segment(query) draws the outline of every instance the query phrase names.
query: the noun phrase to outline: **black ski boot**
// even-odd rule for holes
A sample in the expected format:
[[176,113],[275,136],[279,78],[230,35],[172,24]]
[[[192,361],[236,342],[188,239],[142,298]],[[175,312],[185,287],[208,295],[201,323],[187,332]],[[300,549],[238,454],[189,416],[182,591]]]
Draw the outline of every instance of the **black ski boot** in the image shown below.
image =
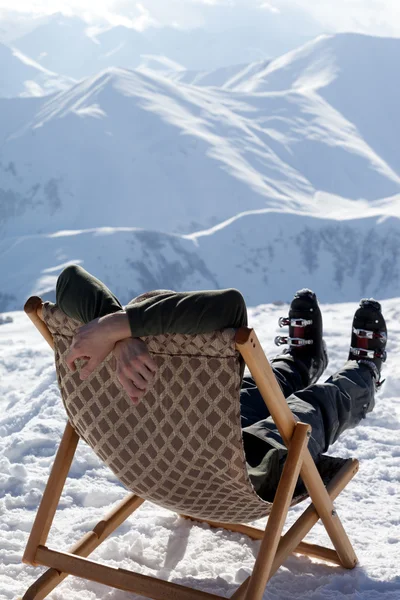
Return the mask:
[[380,381],[382,363],[386,361],[387,326],[381,311],[381,304],[373,299],[362,299],[358,308],[354,316],[352,328],[351,345],[348,359],[357,361],[368,365],[371,369],[374,375],[377,388],[384,382]]
[[275,341],[276,345],[281,345],[288,344],[289,346],[282,355],[275,359],[281,360],[290,357],[296,361],[301,361],[306,369],[308,379],[306,386],[316,382],[322,374],[328,364],[328,357],[325,343],[323,339],[323,333],[322,316],[315,293],[308,289],[302,289],[296,293],[291,303],[288,318],[279,318],[279,327],[289,326],[289,337],[276,336]]

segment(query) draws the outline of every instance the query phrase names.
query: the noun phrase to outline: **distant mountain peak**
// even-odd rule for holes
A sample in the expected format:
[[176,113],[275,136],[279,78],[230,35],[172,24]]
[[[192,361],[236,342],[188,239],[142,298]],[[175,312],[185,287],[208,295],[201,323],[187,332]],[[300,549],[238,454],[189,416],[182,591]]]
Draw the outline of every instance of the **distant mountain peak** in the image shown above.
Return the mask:
[[337,78],[341,78],[344,72],[352,71],[353,84],[357,86],[357,78],[364,78],[371,68],[377,69],[375,75],[379,75],[379,70],[384,69],[388,77],[398,69],[398,57],[400,53],[400,38],[386,38],[356,33],[339,33],[328,35],[321,35],[299,47],[269,62],[265,69],[259,69],[250,77],[241,81],[235,89],[251,93],[278,92],[293,89],[307,89],[316,91],[330,86]]

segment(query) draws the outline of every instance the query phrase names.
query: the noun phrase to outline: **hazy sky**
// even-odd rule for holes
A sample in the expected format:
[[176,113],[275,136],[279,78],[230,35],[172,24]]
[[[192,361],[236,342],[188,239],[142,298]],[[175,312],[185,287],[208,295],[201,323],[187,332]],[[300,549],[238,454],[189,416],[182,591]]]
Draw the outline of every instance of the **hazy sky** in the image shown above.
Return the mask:
[[75,14],[90,20],[105,19],[114,23],[123,23],[143,30],[152,23],[174,25],[185,27],[203,26],[212,28],[233,25],[237,22],[243,23],[243,19],[247,20],[249,25],[264,11],[277,14],[302,9],[311,20],[315,20],[321,31],[354,31],[380,35],[400,36],[400,0],[221,0],[144,0],[137,2],[129,0],[0,0],[0,9],[41,14],[47,14],[61,11],[67,14]]

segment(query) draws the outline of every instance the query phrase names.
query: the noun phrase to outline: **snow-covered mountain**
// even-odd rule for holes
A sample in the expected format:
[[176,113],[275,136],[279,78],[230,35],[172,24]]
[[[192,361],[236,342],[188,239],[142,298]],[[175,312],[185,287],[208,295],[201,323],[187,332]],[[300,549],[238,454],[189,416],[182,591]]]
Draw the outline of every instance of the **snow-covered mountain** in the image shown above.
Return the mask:
[[[61,266],[70,262],[80,262],[108,282],[124,300],[148,287],[196,288],[233,286],[242,288],[249,303],[289,299],[295,287],[315,286],[325,301],[352,300],[362,295],[400,296],[397,262],[400,209],[400,165],[395,141],[400,129],[400,113],[394,108],[400,93],[390,66],[400,54],[400,41],[349,34],[320,38],[270,64],[258,63],[227,72],[221,87],[185,83],[147,65],[138,70],[109,69],[49,98],[0,102],[0,202],[1,268],[13,273],[3,291],[3,307],[16,308],[32,290],[50,294]],[[366,74],[364,58],[373,56]]]
[[245,80],[230,86],[234,89],[248,93],[285,93],[289,90],[307,95],[317,94],[346,119],[358,130],[360,136],[393,168],[399,172],[400,158],[398,151],[399,125],[400,88],[397,82],[400,60],[400,38],[383,38],[357,34],[338,34],[333,36],[322,36],[298,49],[270,62],[267,66]]
[[239,18],[240,6],[225,6],[213,7],[214,16],[220,13],[214,22],[190,30],[177,26],[151,26],[142,31],[123,25],[89,27],[87,23],[77,17],[54,14],[24,34],[13,38],[13,45],[48,69],[65,74],[77,79],[93,75],[106,68],[115,67],[133,69],[141,64],[143,54],[163,55],[191,70],[212,70],[238,63],[247,63],[279,55],[315,37],[320,31],[320,25],[312,21],[305,11],[293,6],[274,13],[256,8],[244,7],[243,19]]
[[[30,113],[25,124],[8,136],[0,152],[1,165],[12,165],[12,169],[1,173],[2,188],[10,194],[10,202],[3,206],[2,233],[8,236],[75,228],[129,225],[174,232],[179,231],[192,232],[216,223],[246,209],[265,207],[265,194],[271,191],[270,203],[275,206],[283,195],[263,181],[263,177],[248,165],[245,146],[237,148],[235,139],[241,134],[241,122],[229,106],[225,107],[219,94],[206,94],[196,88],[174,83],[154,75],[114,69],[84,81],[68,91],[46,100],[39,111]],[[249,188],[249,177],[254,179],[254,189]],[[32,106],[27,104],[28,113]]]
[[269,60],[258,61],[254,63],[246,64],[231,65],[227,67],[222,67],[211,71],[203,70],[198,71],[185,69],[180,65],[171,61],[167,60],[163,57],[148,55],[150,56],[143,56],[138,70],[143,71],[155,71],[172,80],[191,85],[203,87],[212,87],[229,88],[238,85],[239,81],[248,79],[253,73],[257,73],[265,69],[270,62]]
[[182,236],[125,228],[109,228],[62,232],[7,239],[0,243],[0,272],[8,273],[0,293],[0,312],[23,305],[27,297],[34,294],[53,301],[57,277],[63,266],[72,263],[80,264],[105,282],[124,303],[146,290],[158,288],[181,290],[209,289],[235,287],[240,289],[249,305],[278,301],[288,301],[296,289],[307,286],[315,290],[322,301],[354,301],[362,297],[391,297],[400,292],[400,217],[372,216],[347,220],[325,219],[264,210],[242,215],[215,228],[187,236]]
[[72,78],[61,76],[45,68],[20,52],[19,50],[12,48],[0,43],[0,71],[2,75],[0,79],[0,97],[5,98],[9,98],[17,96],[42,96],[67,89],[72,86],[75,82]]
[[[361,199],[373,204],[400,192],[399,162],[395,147],[396,131],[400,131],[400,115],[394,111],[381,111],[379,118],[386,146],[383,152],[380,131],[376,130],[376,104],[369,106],[366,94],[360,112],[365,120],[363,132],[323,97],[318,88],[293,88],[290,81],[285,81],[286,89],[263,92],[245,91],[244,77],[240,77],[240,90],[203,88],[172,81],[155,72],[109,69],[97,76],[80,82],[69,90],[44,100],[39,111],[28,104],[25,124],[6,136],[0,154],[0,164],[14,167],[1,175],[2,188],[13,198],[12,208],[3,209],[2,234],[7,236],[107,226],[126,226],[187,233],[206,228],[244,211],[265,208],[323,216],[331,211],[324,192],[346,200],[357,212]],[[346,39],[346,35],[314,42],[319,54]],[[348,94],[340,78],[332,72],[329,91],[337,96]],[[398,96],[397,83],[387,76],[386,94]],[[259,78],[249,69],[248,88],[255,79],[264,81],[261,68]],[[354,42],[368,47],[370,38],[355,36]],[[321,62],[320,80],[325,82],[326,64]],[[372,39],[372,45],[385,44],[387,40]],[[359,71],[353,69],[355,87]],[[282,79],[287,79],[287,69],[283,68]],[[363,85],[364,77],[361,73],[359,87]],[[9,132],[9,119],[4,118]],[[310,66],[314,65],[312,52]]]

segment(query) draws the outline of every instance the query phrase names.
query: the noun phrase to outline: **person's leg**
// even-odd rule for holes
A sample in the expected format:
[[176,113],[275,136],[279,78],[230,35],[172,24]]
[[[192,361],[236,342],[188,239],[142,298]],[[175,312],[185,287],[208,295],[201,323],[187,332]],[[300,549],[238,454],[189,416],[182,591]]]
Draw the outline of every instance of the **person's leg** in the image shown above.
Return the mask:
[[[296,419],[311,425],[312,433],[308,447],[314,460],[318,459],[338,437],[345,430],[356,426],[374,406],[375,379],[370,366],[350,360],[342,369],[322,384],[315,384],[290,396],[287,400],[288,405]],[[256,490],[264,499],[272,500],[287,454],[287,450],[271,417],[270,416],[243,429],[243,438],[246,457],[249,467],[249,473]]]
[[[380,380],[382,364],[386,359],[387,330],[380,304],[372,299],[363,299],[353,317],[351,340],[348,361],[344,367],[323,384],[314,384],[289,396],[286,402],[296,418],[311,425],[312,435],[309,444],[310,452],[315,460],[334,443],[342,432],[357,425],[374,407],[374,394],[381,384]],[[282,439],[270,415],[245,428],[244,436],[247,440],[249,464],[256,464],[260,457],[260,443],[254,444],[254,454],[248,442],[255,438],[279,448],[283,447]],[[264,448],[264,455],[269,449]]]
[[[319,456],[335,441],[343,431],[356,426],[367,413],[373,409],[375,390],[380,387],[381,367],[386,358],[387,328],[379,303],[372,299],[363,299],[354,316],[350,348],[347,364],[324,384],[315,384],[290,396],[288,400],[288,405],[296,418],[310,424],[312,428],[312,436],[309,443],[309,449],[314,460],[318,460]],[[286,455],[286,451],[278,431],[271,419],[267,418],[245,429],[243,434],[250,475],[256,489],[262,497],[268,500],[273,498]]]
[[[263,419],[267,419],[270,415],[269,411],[261,394],[258,389],[252,375],[243,376],[240,394],[241,426],[245,428]],[[285,397],[288,398],[292,394],[306,387],[304,372],[302,364],[295,360],[291,361],[282,361],[278,360],[271,362],[271,367]]]

